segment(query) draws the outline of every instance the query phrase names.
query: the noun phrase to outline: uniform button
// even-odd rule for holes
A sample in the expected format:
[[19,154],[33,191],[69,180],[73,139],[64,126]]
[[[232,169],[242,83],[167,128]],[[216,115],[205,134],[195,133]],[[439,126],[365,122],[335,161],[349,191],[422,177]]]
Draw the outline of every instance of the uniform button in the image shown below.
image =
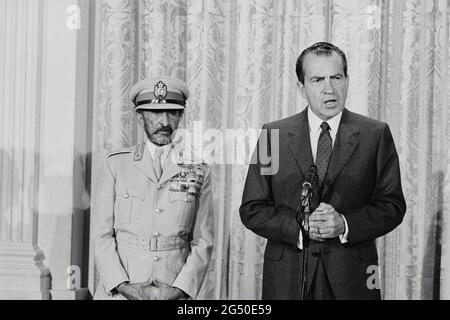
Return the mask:
[[158,262],[161,258],[157,256],[155,256],[154,258],[153,256],[153,261]]
[[159,237],[160,235],[160,233],[156,232],[154,234],[153,232],[153,237]]
[[160,214],[162,210],[158,208],[154,210],[155,215],[156,214]]
[[319,252],[315,252],[317,251],[313,252],[312,251],[312,256],[315,257],[319,257]]
[[158,188],[158,190],[160,190],[164,189],[164,186],[163,185],[159,185]]
[[144,195],[143,197],[142,195],[140,198],[141,201],[144,201],[145,199]]
[[129,198],[129,194],[127,193],[126,193],[122,196],[125,198]]

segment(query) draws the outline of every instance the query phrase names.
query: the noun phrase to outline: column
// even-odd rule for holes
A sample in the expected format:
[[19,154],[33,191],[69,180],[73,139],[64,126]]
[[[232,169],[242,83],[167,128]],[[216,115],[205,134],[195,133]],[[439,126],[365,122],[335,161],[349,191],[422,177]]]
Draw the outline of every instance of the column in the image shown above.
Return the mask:
[[37,242],[38,208],[39,163],[40,131],[41,127],[40,120],[41,109],[40,96],[41,41],[42,19],[42,1],[6,0],[0,2],[0,71],[0,129],[0,182],[0,299],[44,299],[50,297],[50,271],[45,265],[45,256]]
[[1,0],[0,5],[0,106],[0,283],[0,299],[81,299],[89,297],[88,283],[89,227],[89,182],[90,133],[92,129],[90,95],[91,91],[90,48],[92,37],[89,31],[91,6],[90,0]]

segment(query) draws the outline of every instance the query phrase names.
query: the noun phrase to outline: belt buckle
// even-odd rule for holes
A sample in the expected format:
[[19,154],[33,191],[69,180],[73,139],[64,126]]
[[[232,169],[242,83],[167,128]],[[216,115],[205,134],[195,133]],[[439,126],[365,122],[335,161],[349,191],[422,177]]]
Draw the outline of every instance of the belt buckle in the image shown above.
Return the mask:
[[150,251],[157,251],[157,244],[158,238],[153,236],[149,239],[150,249]]

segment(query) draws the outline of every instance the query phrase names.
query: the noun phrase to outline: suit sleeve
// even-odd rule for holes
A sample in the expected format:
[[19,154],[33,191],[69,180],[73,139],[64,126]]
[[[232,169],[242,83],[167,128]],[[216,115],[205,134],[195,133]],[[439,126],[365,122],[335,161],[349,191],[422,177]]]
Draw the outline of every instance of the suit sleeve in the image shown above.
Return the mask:
[[101,185],[98,198],[99,202],[98,210],[94,213],[93,230],[94,249],[95,255],[96,265],[99,271],[105,291],[109,296],[113,294],[112,290],[116,288],[121,283],[129,280],[128,276],[120,261],[116,248],[116,244],[113,227],[114,219],[115,183],[115,179],[111,171],[110,166],[106,158],[102,166]]
[[201,188],[198,198],[198,205],[192,233],[191,250],[184,265],[177,276],[172,286],[176,287],[182,290],[195,300],[202,285],[206,274],[212,251],[214,240],[214,218],[212,202],[211,187],[211,177],[210,168],[208,167],[205,174],[204,182]]
[[264,125],[256,148],[249,167],[244,189],[241,206],[239,210],[241,219],[244,225],[258,235],[277,243],[290,245],[296,248],[299,240],[300,228],[296,220],[296,212],[290,208],[275,205],[272,192],[272,176],[278,172],[272,172],[272,174],[263,174],[267,167],[278,168],[278,164],[270,163],[267,166],[261,158],[271,154],[271,144],[280,142],[278,141],[270,141],[269,131]]
[[406,205],[402,190],[398,155],[396,151],[394,143],[389,127],[385,124],[380,137],[376,162],[377,174],[376,181],[371,203],[361,208],[347,212],[345,216],[348,226],[348,241],[346,245],[356,245],[360,243],[373,240],[391,231],[402,222],[406,209]]

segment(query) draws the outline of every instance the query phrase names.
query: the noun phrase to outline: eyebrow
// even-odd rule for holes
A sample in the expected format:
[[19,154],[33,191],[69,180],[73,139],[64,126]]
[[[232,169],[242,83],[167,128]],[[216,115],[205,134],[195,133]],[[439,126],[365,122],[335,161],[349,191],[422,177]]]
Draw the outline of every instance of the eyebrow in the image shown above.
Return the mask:
[[[325,79],[325,76],[314,76],[309,79],[313,80],[321,80]],[[339,73],[329,76],[331,78],[335,78],[339,76],[341,77],[345,76],[341,73]]]

